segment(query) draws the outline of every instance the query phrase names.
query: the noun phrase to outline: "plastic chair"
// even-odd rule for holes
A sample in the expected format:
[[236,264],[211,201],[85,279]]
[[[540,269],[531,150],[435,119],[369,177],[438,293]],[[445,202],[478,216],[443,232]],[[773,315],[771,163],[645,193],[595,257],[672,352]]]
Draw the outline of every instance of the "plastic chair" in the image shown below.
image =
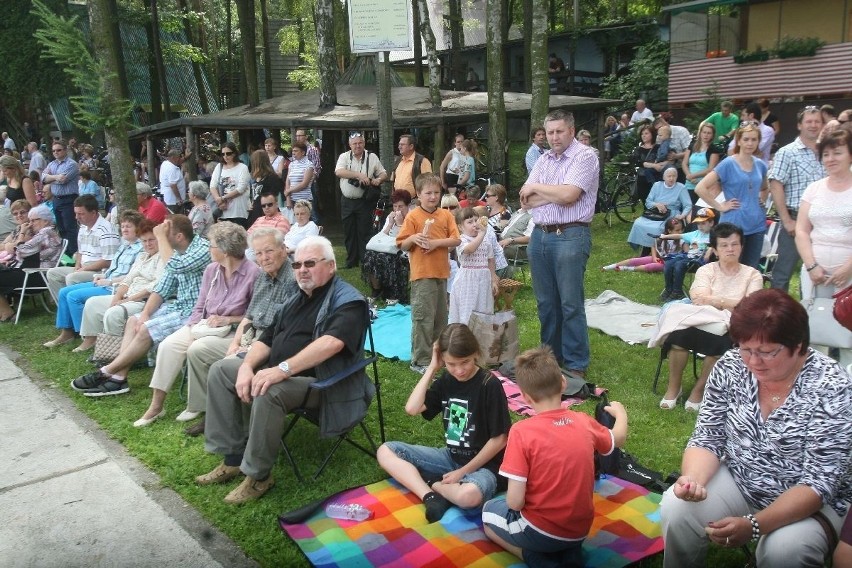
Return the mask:
[[[670,349],[670,345],[664,343],[660,348],[660,355],[657,366],[651,391],[657,394],[657,388],[662,368],[663,363],[668,357],[668,353]],[[697,359],[698,361],[698,355],[696,351],[691,350],[687,350],[692,354],[693,372],[695,380],[697,381],[699,377]]]
[[[299,407],[291,410],[292,416],[282,436],[281,443],[282,451],[291,465],[297,478],[303,482],[304,478],[297,464],[293,453],[286,442],[288,436],[299,421],[304,419],[319,428],[319,408],[309,408],[307,404],[313,393],[323,391],[345,380],[358,376],[359,372],[372,365],[376,404],[378,413],[380,436],[381,443],[385,443],[385,429],[377,362],[371,325],[368,324],[367,331],[370,348],[370,356],[324,380],[312,383]],[[337,450],[344,441],[375,459],[378,446],[364,423],[369,413],[369,407],[358,423],[354,425],[346,432],[338,436],[317,470],[312,477],[314,481],[320,476]],[[370,448],[350,437],[350,433],[360,428],[366,438]]]
[[[56,305],[59,300],[54,296],[52,291],[47,285],[47,279],[46,275],[48,270],[53,267],[47,268],[27,268],[23,269],[24,275],[24,280],[21,286],[13,290],[13,293],[20,293],[14,324],[18,324],[25,296],[29,293],[35,292],[39,292],[39,297],[45,310],[49,313],[53,313],[44,298],[44,292],[48,292]],[[60,266],[61,260],[68,246],[68,239],[62,239],[62,246],[55,267]],[[42,285],[34,285],[30,279],[39,274]]]

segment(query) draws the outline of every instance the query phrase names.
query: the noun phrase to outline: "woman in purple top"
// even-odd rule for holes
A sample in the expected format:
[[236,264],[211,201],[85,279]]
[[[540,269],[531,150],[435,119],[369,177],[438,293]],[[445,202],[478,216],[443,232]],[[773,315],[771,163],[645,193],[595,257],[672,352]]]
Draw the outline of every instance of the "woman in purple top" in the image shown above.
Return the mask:
[[[185,326],[164,339],[158,347],[155,370],[150,383],[153,393],[149,409],[134,424],[135,428],[147,426],[165,415],[164,402],[166,396],[183,367],[189,347],[195,343],[204,342],[229,344],[233,339],[234,330],[243,318],[251,299],[254,283],[260,267],[245,258],[247,243],[246,231],[242,227],[230,222],[220,222],[210,227],[208,234],[212,263],[205,269],[197,302]],[[192,327],[203,319],[210,328],[230,326],[222,336],[216,335],[201,336],[192,332]]]

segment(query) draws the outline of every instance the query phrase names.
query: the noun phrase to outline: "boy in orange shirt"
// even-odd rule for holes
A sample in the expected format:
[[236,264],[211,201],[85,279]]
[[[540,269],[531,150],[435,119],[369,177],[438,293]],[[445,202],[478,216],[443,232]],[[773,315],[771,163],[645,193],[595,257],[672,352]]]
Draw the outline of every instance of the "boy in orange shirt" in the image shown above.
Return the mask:
[[406,215],[403,225],[396,238],[396,244],[403,250],[409,252],[411,289],[412,329],[412,353],[411,370],[422,375],[431,360],[433,344],[448,323],[447,282],[450,273],[449,262],[449,250],[461,244],[458,227],[452,214],[448,211],[439,208],[442,186],[440,178],[436,174],[426,173],[417,177],[414,187],[420,204]]
[[510,431],[504,458],[499,473],[508,478],[507,497],[489,500],[483,507],[483,524],[486,535],[493,541],[525,561],[529,566],[583,566],[582,543],[589,531],[594,517],[593,497],[594,485],[594,451],[607,455],[625,443],[627,431],[627,414],[621,403],[613,401],[604,409],[616,419],[611,431],[589,415],[561,408],[561,394],[566,384],[551,348],[544,346],[523,352],[516,360],[516,380],[526,400],[536,411],[536,415],[515,424]]

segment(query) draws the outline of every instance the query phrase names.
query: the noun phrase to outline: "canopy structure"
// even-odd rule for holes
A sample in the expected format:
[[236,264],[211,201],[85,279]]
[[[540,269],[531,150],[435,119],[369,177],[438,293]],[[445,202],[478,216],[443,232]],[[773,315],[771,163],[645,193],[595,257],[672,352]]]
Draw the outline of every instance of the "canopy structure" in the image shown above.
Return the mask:
[[[285,129],[297,127],[315,128],[325,130],[378,129],[376,87],[360,85],[337,85],[337,105],[330,109],[318,109],[318,91],[305,91],[268,99],[253,107],[243,106],[204,115],[184,117],[132,130],[129,134],[131,139],[183,136],[187,129],[200,130]],[[425,127],[441,124],[469,124],[488,121],[488,98],[486,92],[442,91],[442,110],[433,111],[429,98],[429,89],[425,87],[396,87],[391,90],[394,128]],[[550,95],[550,108],[563,108],[574,111],[581,110],[592,111],[619,104],[618,100],[571,96]],[[521,117],[530,115],[531,95],[526,93],[505,92],[504,97],[508,117]]]

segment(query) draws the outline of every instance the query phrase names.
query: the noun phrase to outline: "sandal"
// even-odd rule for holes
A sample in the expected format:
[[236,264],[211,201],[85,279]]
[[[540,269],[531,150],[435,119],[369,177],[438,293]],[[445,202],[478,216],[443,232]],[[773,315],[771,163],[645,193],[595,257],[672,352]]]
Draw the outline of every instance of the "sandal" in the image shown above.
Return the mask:
[[685,410],[688,412],[692,412],[699,413],[701,405],[701,401],[697,402],[693,402],[688,400],[684,404]]
[[667,410],[671,410],[675,408],[679,399],[681,398],[682,394],[682,390],[680,390],[674,399],[666,399],[664,398],[660,400],[659,407],[662,409]]

